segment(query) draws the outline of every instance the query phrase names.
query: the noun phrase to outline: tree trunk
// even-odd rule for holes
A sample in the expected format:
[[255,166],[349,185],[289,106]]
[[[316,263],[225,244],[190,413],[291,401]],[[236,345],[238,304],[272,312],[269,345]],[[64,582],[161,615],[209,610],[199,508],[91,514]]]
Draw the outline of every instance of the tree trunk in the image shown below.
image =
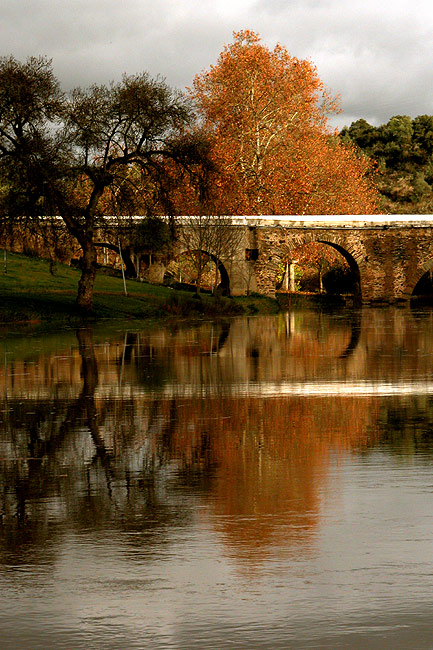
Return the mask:
[[197,272],[196,291],[197,294],[200,294],[201,289],[202,277],[202,270],[200,267]]
[[130,248],[121,248],[120,252],[125,266],[125,273],[128,278],[135,278],[137,274],[136,268],[132,260],[132,253]]
[[137,268],[132,260],[132,252],[131,248],[127,247],[120,247],[117,245],[106,242],[98,242],[94,245],[97,247],[103,247],[106,249],[112,250],[120,255],[121,255],[125,268],[125,273],[128,278],[136,278],[138,274]]
[[92,310],[93,302],[93,293],[97,267],[96,259],[97,259],[95,245],[91,242],[88,241],[83,244],[82,243],[83,255],[81,262],[82,273],[78,285],[78,291],[76,303],[79,309],[86,312],[90,312]]

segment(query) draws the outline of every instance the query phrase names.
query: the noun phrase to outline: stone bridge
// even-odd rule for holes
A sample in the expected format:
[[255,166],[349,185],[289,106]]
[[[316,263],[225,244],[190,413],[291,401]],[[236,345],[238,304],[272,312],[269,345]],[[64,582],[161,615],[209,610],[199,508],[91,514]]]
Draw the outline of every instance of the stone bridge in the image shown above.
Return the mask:
[[[99,251],[105,250],[105,260],[101,252],[100,264],[117,265],[120,239],[122,239],[122,256],[125,263],[131,263],[127,273],[130,277],[140,277],[153,282],[163,283],[169,260],[192,250],[203,252],[218,267],[221,287],[232,295],[243,295],[253,292],[271,296],[276,294],[277,276],[285,265],[294,262],[295,251],[301,246],[313,242],[320,242],[337,250],[347,261],[352,272],[358,299],[365,303],[390,303],[403,302],[410,299],[419,280],[427,273],[433,273],[433,215],[288,215],[282,216],[202,217],[177,217],[175,221],[176,242],[173,248],[162,257],[147,254],[135,249],[137,227],[144,217],[120,218],[107,217],[97,236]],[[34,234],[26,244],[27,230],[18,226],[14,239],[7,242],[12,251],[23,252],[26,246],[41,256],[46,255],[44,232]],[[61,261],[77,257],[76,243],[66,244],[66,251]],[[61,219],[57,218],[56,225],[68,237]],[[109,252],[115,259],[108,259]]]
[[[292,216],[252,216],[225,218],[225,228],[237,229],[236,245],[230,252],[224,251],[218,255],[197,244],[197,248],[207,252],[219,267],[222,285],[233,295],[243,295],[252,291],[271,296],[276,294],[276,276],[281,264],[293,260],[292,251],[301,245],[316,241],[325,244],[337,250],[347,261],[354,275],[359,296],[364,303],[386,302],[391,303],[409,300],[416,285],[422,276],[433,269],[433,215],[370,215]],[[178,221],[180,235],[177,253],[181,253],[185,248],[181,231],[201,230],[191,222],[194,217],[186,217]]]

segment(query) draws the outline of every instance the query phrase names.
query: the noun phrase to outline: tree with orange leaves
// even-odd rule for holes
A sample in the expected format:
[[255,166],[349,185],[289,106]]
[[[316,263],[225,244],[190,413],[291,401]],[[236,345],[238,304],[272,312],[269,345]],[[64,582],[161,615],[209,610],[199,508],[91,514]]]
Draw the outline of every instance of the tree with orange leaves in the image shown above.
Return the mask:
[[374,213],[377,208],[377,193],[371,181],[372,165],[367,158],[358,156],[353,148],[342,143],[330,127],[327,120],[328,115],[338,111],[338,102],[327,93],[312,62],[292,57],[282,45],[278,45],[272,50],[263,45],[258,35],[251,31],[245,30],[234,34],[234,42],[224,48],[216,65],[196,76],[191,91],[204,124],[212,133],[214,141],[214,159],[221,172],[214,183],[213,206],[215,212],[230,214],[338,214]]

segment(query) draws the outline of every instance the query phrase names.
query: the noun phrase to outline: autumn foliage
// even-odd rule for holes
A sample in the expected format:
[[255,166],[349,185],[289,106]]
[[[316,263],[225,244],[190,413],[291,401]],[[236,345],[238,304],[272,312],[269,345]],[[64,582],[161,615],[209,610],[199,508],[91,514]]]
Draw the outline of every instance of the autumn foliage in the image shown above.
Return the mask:
[[224,48],[216,64],[195,77],[191,93],[203,122],[213,141],[213,157],[218,173],[214,181],[211,195],[212,207],[216,212],[230,214],[351,214],[376,212],[377,194],[370,179],[372,167],[367,158],[357,155],[354,148],[338,139],[328,124],[328,116],[338,110],[338,102],[327,93],[312,62],[292,57],[283,46],[277,44],[272,51],[262,44],[258,35],[248,30],[234,34],[234,42]]

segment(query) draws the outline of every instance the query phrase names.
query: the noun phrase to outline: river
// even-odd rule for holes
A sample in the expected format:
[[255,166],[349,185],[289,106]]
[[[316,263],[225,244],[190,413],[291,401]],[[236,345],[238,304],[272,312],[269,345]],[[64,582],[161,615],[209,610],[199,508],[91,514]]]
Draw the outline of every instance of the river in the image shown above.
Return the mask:
[[4,333],[0,341],[0,639],[1,650],[180,649],[184,650],[287,649],[431,650],[433,642],[433,312],[401,308],[365,309],[361,311],[320,312],[305,310],[291,313],[166,326],[61,331],[42,337],[30,331],[24,336]]

